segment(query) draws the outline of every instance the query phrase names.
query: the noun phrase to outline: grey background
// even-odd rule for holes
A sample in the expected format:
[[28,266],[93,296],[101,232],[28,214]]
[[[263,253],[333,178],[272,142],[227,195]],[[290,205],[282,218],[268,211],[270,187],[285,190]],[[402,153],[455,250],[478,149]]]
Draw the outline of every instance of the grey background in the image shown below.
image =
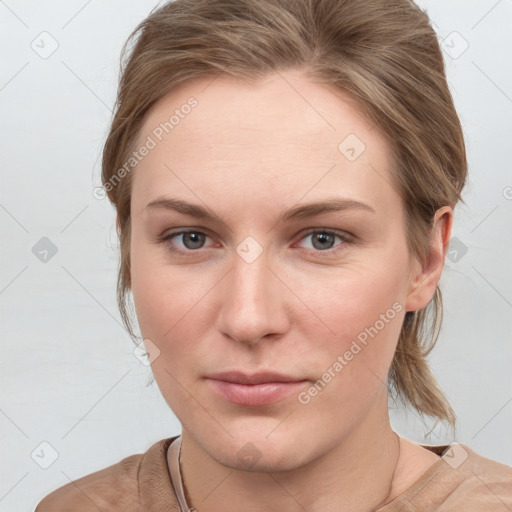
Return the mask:
[[[114,298],[118,255],[113,209],[106,199],[97,199],[93,193],[100,182],[100,152],[107,130],[115,95],[120,47],[130,32],[157,3],[153,1],[90,0],[36,2],[0,0],[0,36],[3,62],[0,71],[1,168],[0,209],[1,232],[0,289],[2,332],[0,421],[2,432],[0,511],[32,510],[44,495],[70,481],[113,464],[130,454],[144,452],[154,441],[180,433],[179,424],[159,393],[156,383],[146,387],[151,371],[133,355],[133,345],[122,327]],[[471,176],[465,191],[466,204],[457,208],[451,250],[442,281],[445,300],[445,317],[441,336],[431,358],[432,368],[458,414],[459,426],[455,434],[425,422],[415,413],[392,410],[393,426],[405,437],[426,444],[465,443],[482,455],[512,466],[512,366],[511,331],[512,285],[510,220],[512,216],[511,134],[512,114],[512,69],[508,61],[512,50],[512,0],[499,0],[420,1],[428,11],[446,51],[447,74],[465,132]],[[49,246],[46,236],[57,253],[38,253]]]

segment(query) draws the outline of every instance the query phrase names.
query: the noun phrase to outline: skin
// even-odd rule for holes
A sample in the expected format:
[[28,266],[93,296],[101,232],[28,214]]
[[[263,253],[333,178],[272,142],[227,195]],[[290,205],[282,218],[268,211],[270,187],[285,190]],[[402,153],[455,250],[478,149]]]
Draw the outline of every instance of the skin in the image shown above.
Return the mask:
[[[391,177],[392,154],[389,144],[344,95],[312,82],[299,70],[288,70],[247,86],[225,78],[203,78],[182,84],[159,101],[148,113],[138,141],[142,144],[155,128],[193,95],[199,103],[133,170],[131,261],[132,292],[141,334],[161,351],[151,367],[162,394],[182,425],[181,467],[188,503],[199,511],[351,511],[375,508],[402,493],[440,457],[401,437],[399,442],[390,425],[385,384],[405,313],[428,305],[440,277],[452,226],[453,210],[447,206],[437,211],[429,256],[422,264],[408,252],[403,203]],[[272,405],[252,407],[233,404],[215,393],[205,375],[238,368],[250,374],[265,368],[308,380],[301,389],[306,391],[350,348],[351,342],[397,302],[402,308],[307,405],[300,403],[295,393]],[[277,217],[288,208],[333,197],[341,197],[365,203],[376,211],[353,208],[280,223]],[[176,198],[213,209],[226,225],[160,208],[146,208],[147,203],[163,196]],[[352,132],[367,146],[357,159],[349,161],[337,147]],[[248,235],[257,241],[263,252],[250,264],[236,252]],[[161,243],[158,237],[182,227],[205,235],[204,240],[180,235]],[[334,236],[319,240],[323,227],[351,234],[348,241]],[[237,455],[243,447],[253,455],[250,468]],[[171,247],[185,252],[181,255],[170,252]]]

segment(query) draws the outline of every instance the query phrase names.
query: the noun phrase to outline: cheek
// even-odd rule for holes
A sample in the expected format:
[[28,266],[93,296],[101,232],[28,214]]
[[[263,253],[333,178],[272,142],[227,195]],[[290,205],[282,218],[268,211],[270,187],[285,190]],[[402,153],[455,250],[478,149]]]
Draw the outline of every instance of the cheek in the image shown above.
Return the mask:
[[192,379],[191,367],[196,369],[209,345],[204,341],[206,333],[212,330],[215,320],[208,302],[220,277],[212,272],[192,270],[162,262],[161,252],[152,247],[133,247],[131,262],[132,292],[138,322],[143,339],[148,339],[158,347],[160,354],[151,367],[159,383],[174,383],[173,379],[169,377],[168,373],[184,383]]
[[[336,432],[349,431],[362,421],[376,402],[387,407],[387,376],[394,353],[405,311],[403,304],[403,288],[398,271],[383,267],[361,265],[337,276],[329,285],[328,293],[316,291],[316,295],[311,295],[311,308],[318,306],[318,316],[335,332],[324,336],[321,344],[309,344],[305,357],[315,367],[317,380],[297,398],[301,406],[299,410],[310,423],[311,429]],[[314,338],[315,330],[311,321],[308,328],[309,340]],[[306,286],[301,292],[306,294]],[[322,326],[322,332],[328,331]],[[315,327],[318,333],[318,322]]]
[[[146,338],[155,339],[159,343],[165,343],[165,347],[175,345],[172,340],[183,339],[184,331],[191,340],[195,339],[195,333],[199,333],[200,323],[207,320],[205,316],[197,317],[197,311],[204,309],[204,302],[209,289],[203,283],[199,286],[195,286],[190,276],[185,281],[178,272],[174,272],[172,276],[157,272],[147,272],[142,269],[138,277],[136,269],[134,273],[135,277],[132,281],[132,291],[138,320],[142,335]],[[177,349],[183,344],[177,344]]]
[[138,321],[143,337],[158,340],[163,340],[166,333],[171,333],[181,317],[200,300],[201,290],[193,282],[190,275],[176,267],[168,264],[164,258],[164,254],[161,247],[146,241],[135,228],[130,249],[131,289]]
[[[132,260],[132,291],[138,323],[142,337],[158,347],[158,356],[151,362],[151,369],[162,395],[169,406],[180,419],[186,417],[187,411],[194,410],[195,404],[187,390],[192,390],[194,385],[194,372],[190,370],[196,368],[203,355],[200,351],[202,346],[201,341],[204,336],[199,333],[200,324],[209,320],[201,312],[201,299],[207,291],[193,287],[190,275],[186,280],[183,274],[174,270],[171,276],[169,270],[162,266],[149,265],[149,259],[143,259],[140,251]],[[147,350],[149,345],[145,342]]]
[[397,263],[392,269],[385,266],[361,265],[338,275],[326,283],[323,292],[317,280],[317,287],[310,287],[310,291],[304,290],[315,305],[311,307],[317,309],[321,318],[325,319],[325,324],[333,328],[330,330],[335,332],[335,339],[348,341],[359,337],[364,340],[364,334],[368,328],[376,325],[378,331],[399,331],[399,321],[397,321],[397,310],[401,310],[404,306],[406,286],[403,274],[397,270],[401,263]]
[[131,292],[133,297],[138,324],[142,335],[144,339],[150,339],[162,351],[161,341],[164,333],[171,330],[175,321],[173,313],[179,305],[178,296],[175,289],[171,289],[162,273],[163,267],[156,262],[154,256],[155,251],[147,245],[134,243],[132,238],[130,261],[131,265]]
[[385,383],[387,373],[393,357],[405,313],[404,308],[406,284],[400,262],[388,266],[382,265],[360,266],[338,276],[330,282],[327,293],[319,288],[312,294],[310,289],[311,307],[329,328],[329,334],[325,336],[321,347],[311,345],[309,358],[320,363],[316,366],[324,373],[321,381],[330,380],[329,375],[335,374],[337,378],[332,378],[332,399],[344,402],[361,399],[363,395],[370,397],[375,389]]

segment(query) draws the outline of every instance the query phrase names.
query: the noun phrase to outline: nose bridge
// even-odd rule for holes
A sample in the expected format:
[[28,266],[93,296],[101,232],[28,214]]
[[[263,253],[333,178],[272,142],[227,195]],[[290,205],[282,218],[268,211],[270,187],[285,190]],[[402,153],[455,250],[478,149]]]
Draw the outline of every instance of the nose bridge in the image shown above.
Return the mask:
[[230,295],[233,300],[233,305],[239,314],[245,315],[247,321],[253,316],[253,321],[262,316],[270,305],[267,301],[271,298],[269,293],[273,286],[270,281],[273,277],[268,267],[269,263],[267,254],[261,254],[253,260],[248,260],[238,254],[234,257],[232,278],[230,285]]
[[263,251],[262,246],[259,250],[252,240],[247,240],[239,245],[233,258],[232,271],[225,285],[225,296],[222,301],[218,327],[225,334],[241,342],[253,342],[268,334],[279,332],[283,327],[283,312],[278,287],[276,287],[276,279],[269,267],[271,263],[268,257],[268,251]]

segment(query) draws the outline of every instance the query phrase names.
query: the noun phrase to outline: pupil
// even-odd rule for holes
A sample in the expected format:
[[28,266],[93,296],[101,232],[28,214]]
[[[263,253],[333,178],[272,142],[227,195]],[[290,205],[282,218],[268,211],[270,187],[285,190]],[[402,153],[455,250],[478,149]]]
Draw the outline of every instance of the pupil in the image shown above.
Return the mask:
[[190,244],[185,243],[186,247],[190,249],[198,248],[201,244],[202,240],[201,237],[202,236],[197,233],[186,233],[185,236],[184,241],[188,240],[186,239],[188,238],[192,239],[192,247],[187,246]]
[[[331,237],[331,235],[327,233],[320,233],[322,234],[318,234],[316,238],[315,236],[315,239],[320,238],[322,243],[328,241],[329,237]],[[320,247],[314,247],[317,248],[321,248],[319,249],[325,248],[325,245],[320,245]]]

